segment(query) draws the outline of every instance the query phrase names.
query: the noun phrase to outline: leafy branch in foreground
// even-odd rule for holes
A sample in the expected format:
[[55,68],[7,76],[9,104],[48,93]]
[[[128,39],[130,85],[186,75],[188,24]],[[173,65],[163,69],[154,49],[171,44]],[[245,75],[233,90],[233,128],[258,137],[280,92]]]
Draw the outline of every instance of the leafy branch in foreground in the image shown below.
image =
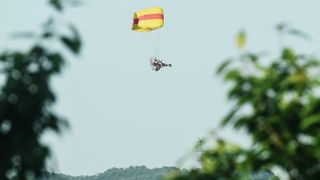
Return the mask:
[[[32,47],[25,51],[8,50],[0,54],[0,75],[5,78],[4,83],[0,90],[0,179],[33,179],[41,174],[46,169],[45,160],[50,154],[50,148],[41,142],[41,137],[45,131],[50,130],[60,133],[63,127],[67,127],[67,121],[55,114],[52,108],[56,100],[56,97],[50,86],[50,81],[53,75],[61,73],[66,60],[64,54],[60,51],[54,49],[49,45],[52,43],[60,43],[70,50],[71,53],[76,54],[80,53],[81,43],[80,37],[74,26],[71,30],[73,36],[61,34],[57,31],[54,19],[50,19],[45,25],[42,34],[35,36],[36,42]],[[63,1],[49,1],[52,2],[60,3]],[[55,8],[59,7],[55,4]]]
[[[256,53],[243,52],[240,57],[227,59],[218,69],[218,74],[223,76],[225,81],[231,85],[228,91],[228,98],[234,105],[223,119],[221,125],[223,126],[230,125],[235,129],[241,129],[246,131],[251,138],[253,145],[249,148],[242,148],[235,146],[231,147],[227,142],[218,142],[215,148],[205,150],[201,155],[199,159],[200,163],[200,167],[192,170],[184,174],[179,173],[170,178],[175,180],[190,179],[254,179],[254,175],[262,171],[269,171],[275,168],[281,169],[291,179],[317,179],[320,175],[320,98],[316,95],[320,85],[319,76],[320,60],[312,55],[300,53],[289,47],[283,47],[279,56],[266,62],[266,58]],[[293,34],[290,30],[288,34]]]

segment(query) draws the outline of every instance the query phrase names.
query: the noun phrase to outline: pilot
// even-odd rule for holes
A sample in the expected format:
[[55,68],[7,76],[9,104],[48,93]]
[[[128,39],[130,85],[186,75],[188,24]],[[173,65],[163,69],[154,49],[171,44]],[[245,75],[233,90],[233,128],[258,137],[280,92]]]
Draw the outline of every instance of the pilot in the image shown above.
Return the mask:
[[161,60],[154,57],[152,58],[151,59],[151,63],[153,67],[153,70],[158,71],[162,68],[167,66],[171,67],[173,65],[169,64],[163,63]]

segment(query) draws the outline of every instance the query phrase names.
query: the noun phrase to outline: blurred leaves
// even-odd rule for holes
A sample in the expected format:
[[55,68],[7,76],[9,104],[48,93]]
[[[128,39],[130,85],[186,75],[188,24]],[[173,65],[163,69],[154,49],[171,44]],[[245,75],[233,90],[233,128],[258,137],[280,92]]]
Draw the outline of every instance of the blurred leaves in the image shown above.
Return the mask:
[[[50,156],[50,148],[40,140],[44,132],[51,130],[57,133],[61,133],[64,128],[68,127],[67,121],[55,113],[52,108],[56,101],[56,97],[51,87],[50,83],[53,76],[62,72],[66,59],[63,51],[59,51],[49,45],[56,42],[60,44],[62,40],[64,46],[74,54],[79,54],[81,49],[81,39],[77,30],[74,26],[70,27],[71,35],[61,35],[57,30],[58,28],[54,18],[49,18],[43,27],[42,32],[38,35],[32,32],[13,33],[13,38],[32,38],[28,40],[35,41],[31,47],[24,51],[18,50],[9,50],[0,53],[1,73],[5,78],[4,83],[0,89],[0,179],[34,179],[43,173],[46,168],[45,160]],[[60,11],[63,9],[62,1],[56,0],[49,0],[50,4]]]
[[227,60],[220,65],[217,70],[217,74],[221,74],[228,66],[232,61],[232,59],[229,59]]
[[[283,47],[277,57],[265,59],[267,63],[262,63],[260,53],[241,53],[239,58],[231,58],[224,61],[217,69],[217,73],[222,76],[225,82],[229,84],[228,97],[233,106],[229,110],[221,122],[221,127],[228,126],[246,131],[252,141],[252,146],[248,148],[243,148],[218,139],[216,145],[212,148],[204,148],[199,159],[200,167],[183,174],[179,174],[172,178],[176,180],[193,179],[254,179],[276,167],[280,168],[292,179],[318,179],[320,175],[320,113],[320,98],[317,94],[320,88],[319,73],[311,73],[320,70],[320,59],[311,55],[300,53],[290,47]],[[303,32],[295,29],[285,24],[278,24],[277,29],[283,36],[292,35],[304,38],[309,37]],[[238,48],[242,49],[245,44],[245,34],[243,30],[237,35],[236,42]],[[261,179],[277,178],[271,174]],[[246,63],[245,67],[240,63]],[[252,73],[248,73],[250,67]]]
[[278,32],[299,37],[305,40],[309,40],[311,39],[309,35],[306,33],[300,30],[294,28],[290,26],[286,23],[279,23],[276,27],[276,28],[278,31]]

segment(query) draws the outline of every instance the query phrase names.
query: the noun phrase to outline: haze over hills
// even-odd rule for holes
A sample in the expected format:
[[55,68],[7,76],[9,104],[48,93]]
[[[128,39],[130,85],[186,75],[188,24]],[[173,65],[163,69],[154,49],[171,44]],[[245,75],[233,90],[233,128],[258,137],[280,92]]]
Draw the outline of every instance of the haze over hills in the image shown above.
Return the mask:
[[38,180],[161,180],[163,176],[164,176],[175,170],[179,170],[178,168],[172,167],[168,167],[156,168],[150,169],[145,166],[131,166],[128,168],[112,168],[102,173],[96,175],[88,176],[71,176],[62,174],[52,173],[48,173],[43,177]]
[[[174,171],[187,172],[187,170],[182,170],[178,168],[174,167],[168,167],[156,168],[150,169],[145,166],[131,166],[127,168],[112,168],[102,173],[96,175],[88,176],[72,176],[63,174],[51,173],[45,173],[44,177],[37,179],[40,180],[163,180],[163,176],[164,177]],[[273,173],[265,171],[262,171],[253,175],[252,174],[251,180],[269,180],[275,177]]]

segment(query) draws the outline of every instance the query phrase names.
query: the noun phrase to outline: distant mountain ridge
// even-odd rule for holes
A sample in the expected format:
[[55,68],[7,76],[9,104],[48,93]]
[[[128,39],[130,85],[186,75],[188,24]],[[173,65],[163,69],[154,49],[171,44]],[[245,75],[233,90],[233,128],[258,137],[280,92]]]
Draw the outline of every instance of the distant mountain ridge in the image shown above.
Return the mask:
[[[183,173],[187,172],[186,168],[182,170],[175,167],[169,167],[155,168],[151,169],[144,166],[131,166],[127,168],[112,168],[102,173],[90,176],[73,176],[62,174],[46,172],[42,178],[38,178],[37,180],[163,180],[163,177],[170,174],[171,172],[176,171]],[[250,180],[261,180],[280,179],[275,177],[273,173],[269,171],[260,171],[260,172],[253,174]]]
[[145,166],[131,166],[127,168],[112,168],[102,173],[96,175],[88,176],[71,176],[62,174],[52,173],[45,173],[44,177],[37,179],[40,180],[162,180],[163,176],[167,175],[171,172],[174,171],[178,171],[179,169],[175,167],[168,167],[156,168],[150,169]]

